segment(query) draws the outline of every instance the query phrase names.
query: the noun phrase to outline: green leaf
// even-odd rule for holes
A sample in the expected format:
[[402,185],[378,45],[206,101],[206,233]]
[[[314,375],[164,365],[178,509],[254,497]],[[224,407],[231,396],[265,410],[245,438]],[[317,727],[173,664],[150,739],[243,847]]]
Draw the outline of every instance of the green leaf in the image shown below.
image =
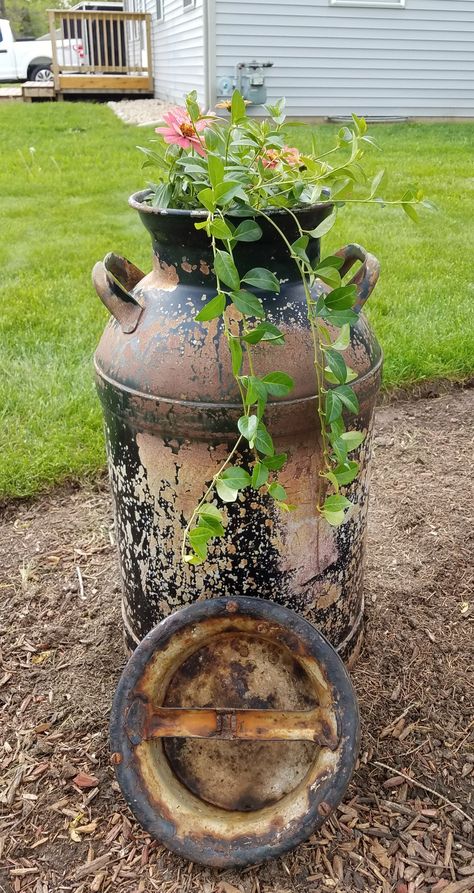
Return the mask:
[[385,185],[386,181],[386,171],[382,169],[376,175],[372,180],[370,194],[370,198],[374,197],[379,189],[380,188]]
[[320,511],[331,526],[338,526],[344,522],[345,518],[345,511],[351,504],[347,498],[339,494],[335,494],[327,497]]
[[280,284],[274,274],[266,268],[253,268],[243,277],[243,281],[250,285],[263,290],[278,293],[280,290]]
[[199,528],[195,528],[189,532],[188,537],[191,546],[200,560],[202,561],[206,559],[208,553],[207,546],[210,536],[203,535],[203,531],[199,532]]
[[248,472],[243,468],[239,466],[228,466],[220,475],[218,480],[225,482],[226,485],[232,489],[237,491],[243,489],[249,485],[251,481],[251,478]]
[[341,440],[344,442],[347,452],[350,452],[358,448],[365,438],[364,432],[354,431],[350,431],[344,432],[340,435]]
[[344,260],[343,258],[336,255],[330,255],[320,260],[314,269],[315,272],[323,271],[325,268],[329,268],[339,270],[343,266]]
[[262,235],[261,227],[253,220],[247,219],[238,225],[234,232],[233,237],[235,240],[243,242],[251,242],[259,240]]
[[257,415],[244,415],[239,418],[238,423],[238,430],[249,442],[251,447],[253,446],[253,442],[259,422]]
[[231,104],[231,120],[233,124],[238,123],[241,119],[246,117],[246,106],[244,100],[242,96],[238,90],[234,90],[232,97]]
[[258,462],[254,466],[252,474],[251,482],[252,488],[258,489],[265,484],[268,479],[269,474],[268,469],[265,464]]
[[287,453],[275,455],[266,458],[262,461],[270,471],[277,471],[281,469],[287,460]]
[[354,390],[349,386],[344,384],[337,387],[334,392],[338,398],[351,412],[356,414],[359,410],[359,402]]
[[208,520],[212,518],[217,521],[222,522],[222,512],[218,507],[211,503],[206,502],[201,505],[197,510],[197,514]]
[[210,152],[216,152],[219,147],[219,141],[220,143],[219,134],[211,127],[207,127],[204,131],[204,140],[206,148]]
[[233,234],[230,228],[224,220],[220,217],[216,217],[210,224],[210,231],[212,235],[221,240],[229,240],[233,238]]
[[277,371],[265,375],[262,379],[269,393],[274,396],[278,396],[278,397],[287,395],[294,388],[294,379],[286,373]]
[[308,245],[309,241],[309,235],[302,235],[291,244],[292,253],[303,260],[307,262],[308,258],[306,253],[306,249]]
[[275,326],[267,322],[264,322],[259,324],[253,329],[242,336],[242,340],[250,344],[255,344],[262,340],[266,341],[270,341],[275,344],[280,345],[284,344],[284,334]]
[[240,283],[240,278],[236,267],[231,256],[228,252],[218,249],[215,251],[215,271],[218,279],[231,288],[236,290],[239,289]]
[[215,210],[216,204],[214,193],[212,189],[207,187],[200,191],[197,196],[200,202],[208,211],[212,212]]
[[325,349],[324,352],[325,358],[329,369],[338,382],[343,383],[346,381],[346,372],[347,374],[346,364],[340,353],[331,349]]
[[248,199],[243,189],[241,184],[235,181],[226,181],[221,183],[214,188],[215,203],[222,207],[231,202],[234,198],[238,197],[245,201]]
[[326,423],[329,424],[339,417],[342,412],[342,403],[339,399],[334,390],[329,390],[325,396],[325,411]]
[[223,502],[234,502],[236,499],[238,494],[238,490],[229,487],[227,483],[218,478],[216,482],[216,490],[219,496]]
[[231,356],[232,366],[232,370],[234,375],[238,375],[240,372],[242,362],[243,354],[240,339],[234,336],[230,336],[229,341],[229,345]]
[[342,351],[346,350],[350,343],[350,327],[348,324],[344,324],[341,329],[336,339],[331,344],[331,349],[337,351]]
[[272,482],[268,487],[268,492],[274,499],[278,501],[282,501],[286,499],[287,495],[284,487],[277,482]]
[[320,238],[325,235],[331,230],[334,225],[336,221],[337,215],[337,211],[335,207],[330,214],[314,229],[308,233],[312,238]]
[[336,311],[341,311],[351,309],[357,298],[357,289],[355,285],[346,285],[334,289],[324,297],[324,303],[329,310]]
[[350,460],[344,463],[339,464],[333,470],[333,474],[340,486],[346,485],[352,482],[357,476],[359,468],[359,462],[352,460]]
[[207,529],[209,532],[209,538],[217,536],[222,536],[225,532],[224,527],[219,519],[213,516],[206,514],[199,517],[198,525],[197,529],[201,530]]
[[355,125],[357,134],[363,136],[367,131],[367,123],[363,117],[359,117],[354,113],[352,113],[352,118]]
[[272,439],[263,422],[260,421],[257,430],[255,438],[255,446],[258,451],[265,456],[273,456],[274,452],[274,448]]
[[196,314],[195,320],[200,322],[209,321],[222,315],[225,309],[226,303],[226,294],[219,293],[207,303],[197,315]]
[[252,316],[260,318],[264,318],[265,314],[261,300],[251,293],[245,290],[238,290],[230,293],[230,298],[238,310],[245,316]]
[[207,159],[210,183],[211,183],[212,187],[216,187],[223,182],[225,173],[224,163],[219,156],[208,154]]
[[402,208],[408,217],[416,223],[420,222],[419,221],[419,216],[414,206],[410,204],[402,202]]
[[325,307],[321,309],[318,315],[329,322],[336,327],[341,327],[346,324],[354,324],[358,319],[358,314],[354,311],[349,309],[343,311],[335,310],[331,311]]
[[246,390],[246,402],[249,406],[260,400],[266,402],[267,396],[267,390],[261,379],[256,376],[246,376],[241,378],[241,382]]
[[338,270],[334,268],[327,267],[320,271],[315,274],[320,280],[334,289],[338,288],[341,283],[341,278]]

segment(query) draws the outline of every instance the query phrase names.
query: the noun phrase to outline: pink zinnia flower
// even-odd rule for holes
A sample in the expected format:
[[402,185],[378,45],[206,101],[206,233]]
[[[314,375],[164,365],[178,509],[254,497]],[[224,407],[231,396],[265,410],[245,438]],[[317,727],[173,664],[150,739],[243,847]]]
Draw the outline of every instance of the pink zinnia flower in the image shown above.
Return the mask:
[[273,169],[277,167],[279,163],[284,162],[291,166],[298,166],[302,164],[300,153],[296,147],[285,146],[280,150],[268,148],[262,156],[262,163],[265,168],[269,169]]
[[272,149],[268,148],[270,149],[266,149],[264,154],[262,157],[262,163],[264,167],[268,169],[272,169],[276,167],[281,160],[280,155],[277,150]]
[[162,135],[166,143],[171,144],[175,144],[185,149],[193,148],[201,156],[205,156],[205,150],[199,139],[197,133],[202,131],[207,127],[207,123],[203,118],[193,123],[186,109],[181,107],[175,107],[162,117],[166,123],[156,128],[155,132]]
[[282,150],[282,156],[286,163],[291,166],[302,165],[301,156],[299,150],[295,147],[284,146]]

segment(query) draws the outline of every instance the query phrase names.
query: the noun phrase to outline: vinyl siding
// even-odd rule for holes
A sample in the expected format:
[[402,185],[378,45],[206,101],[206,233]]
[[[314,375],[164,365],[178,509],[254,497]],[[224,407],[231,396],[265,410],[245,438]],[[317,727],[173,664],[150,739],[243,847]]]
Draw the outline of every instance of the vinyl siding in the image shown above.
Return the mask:
[[133,6],[136,11],[142,10],[150,13],[152,17],[152,43],[155,96],[161,99],[182,104],[184,95],[194,89],[198,91],[199,102],[204,102],[205,82],[203,0],[197,0],[194,8],[183,10],[183,0],[162,0],[163,19],[157,22],[156,0],[125,0],[126,9],[131,10]]
[[216,78],[233,74],[236,63],[253,59],[273,61],[274,67],[267,75],[269,101],[285,94],[289,114],[301,116],[347,115],[352,111],[362,114],[378,116],[474,116],[474,0],[406,0],[405,8],[383,8],[330,6],[327,0],[259,0],[239,2],[232,0],[216,0]]

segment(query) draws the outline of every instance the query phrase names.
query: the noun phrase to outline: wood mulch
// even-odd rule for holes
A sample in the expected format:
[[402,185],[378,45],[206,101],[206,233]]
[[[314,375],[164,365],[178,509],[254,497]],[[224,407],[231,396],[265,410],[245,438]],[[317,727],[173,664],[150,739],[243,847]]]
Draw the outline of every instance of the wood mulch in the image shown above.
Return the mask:
[[151,839],[135,824],[118,790],[108,758],[107,725],[112,694],[125,660],[121,641],[120,590],[109,497],[105,480],[82,487],[68,486],[33,502],[7,505],[0,532],[1,570],[0,743],[0,892],[149,893],[313,893],[367,891],[406,893],[458,893],[474,890],[474,687],[473,662],[474,572],[472,478],[473,390],[436,398],[395,404],[379,409],[374,464],[366,581],[367,641],[353,676],[360,703],[363,737],[359,763],[348,794],[336,814],[311,841],[281,859],[242,871],[216,871],[181,861]]

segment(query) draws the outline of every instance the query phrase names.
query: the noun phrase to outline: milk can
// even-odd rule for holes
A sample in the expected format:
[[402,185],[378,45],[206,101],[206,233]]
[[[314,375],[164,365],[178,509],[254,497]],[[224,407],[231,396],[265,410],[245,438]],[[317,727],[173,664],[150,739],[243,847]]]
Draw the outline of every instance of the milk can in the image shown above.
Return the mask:
[[[195,601],[217,597],[256,596],[287,607],[319,628],[347,663],[356,659],[363,632],[363,576],[370,454],[374,408],[381,375],[381,350],[362,311],[351,329],[351,341],[344,357],[357,376],[351,385],[359,399],[360,413],[349,424],[366,434],[358,453],[350,454],[360,462],[360,475],[343,491],[353,503],[346,523],[333,529],[315,510],[321,490],[322,447],[316,407],[314,360],[303,289],[296,266],[272,226],[259,217],[263,235],[259,242],[237,244],[234,257],[240,273],[258,265],[271,269],[282,283],[279,295],[260,292],[268,319],[285,334],[284,345],[277,347],[262,341],[253,348],[256,375],[279,369],[291,374],[296,384],[289,397],[269,399],[264,419],[278,451],[288,453],[288,460],[278,476],[296,510],[282,514],[270,497],[247,487],[227,509],[226,535],[211,544],[208,561],[193,568],[181,559],[182,534],[193,510],[236,439],[236,424],[242,408],[220,319],[200,324],[194,316],[216,292],[211,246],[204,230],[195,230],[194,223],[205,215],[205,211],[163,210],[147,205],[147,192],[140,192],[128,200],[153,238],[153,267],[147,276],[125,258],[111,253],[94,267],[93,278],[97,292],[111,314],[95,355],[96,382],[104,414],[109,470],[115,506],[118,545],[123,583],[123,617],[126,644],[131,651],[159,621]],[[357,311],[361,309],[378,279],[378,261],[358,245],[348,245],[338,252],[344,259],[343,273],[360,262],[352,281],[357,285]],[[326,203],[295,211],[304,230],[313,230],[332,209]],[[288,211],[273,212],[290,243],[298,237],[297,226]],[[320,254],[319,240],[311,240],[312,261]]]

